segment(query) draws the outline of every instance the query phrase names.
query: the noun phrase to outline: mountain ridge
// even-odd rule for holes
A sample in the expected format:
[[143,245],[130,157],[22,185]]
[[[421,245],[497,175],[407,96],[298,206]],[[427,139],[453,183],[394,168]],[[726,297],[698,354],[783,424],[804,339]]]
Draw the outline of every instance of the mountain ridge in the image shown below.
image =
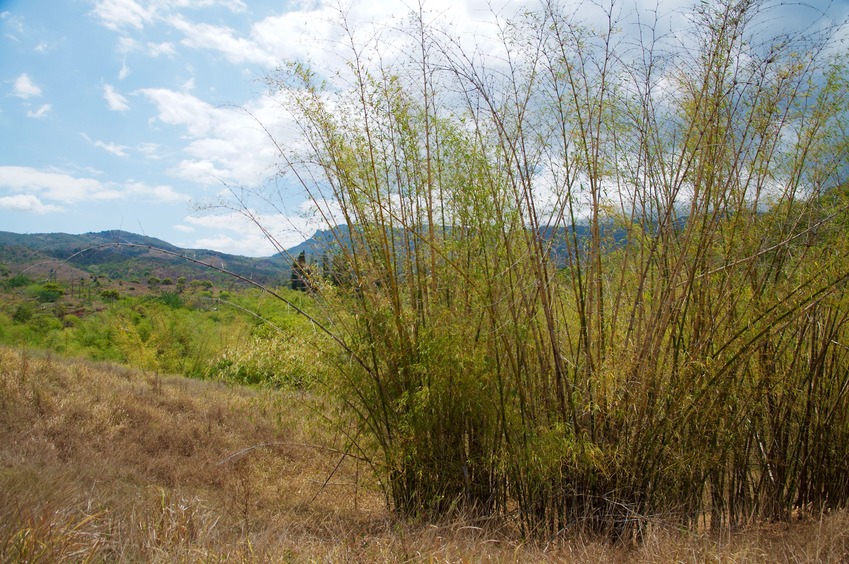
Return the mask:
[[213,279],[222,282],[235,282],[233,278],[217,269],[224,269],[258,283],[265,284],[283,281],[290,273],[290,261],[279,254],[266,257],[247,257],[206,249],[182,248],[160,239],[121,230],[109,230],[82,234],[50,233],[22,234],[0,230],[0,263],[4,271],[16,273],[31,272],[40,275],[61,272],[63,277],[85,274],[127,280],[139,279],[151,276],[176,278],[180,277]]

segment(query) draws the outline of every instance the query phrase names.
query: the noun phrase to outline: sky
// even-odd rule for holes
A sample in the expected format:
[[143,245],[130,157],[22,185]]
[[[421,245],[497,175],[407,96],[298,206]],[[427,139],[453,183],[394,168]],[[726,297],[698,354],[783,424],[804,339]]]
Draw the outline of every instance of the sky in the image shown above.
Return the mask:
[[[0,0],[0,230],[21,233],[61,232],[74,233],[120,229],[155,237],[185,248],[202,248],[249,256],[268,256],[276,251],[259,229],[238,212],[215,204],[233,191],[269,185],[282,193],[280,213],[259,217],[287,249],[312,235],[317,227],[306,212],[305,196],[298,188],[274,183],[279,159],[266,129],[284,146],[292,129],[278,103],[267,92],[263,79],[283,60],[308,60],[328,70],[342,63],[344,36],[337,22],[338,4],[293,0]],[[492,10],[510,15],[521,10],[524,0],[510,0],[500,6],[486,0],[423,0],[428,15],[445,20],[462,36],[484,37],[492,33]],[[402,0],[356,0],[344,4],[356,32],[388,26],[408,16],[416,5]],[[847,11],[849,0],[836,0],[831,4],[838,17]],[[690,4],[684,0],[669,0],[671,6]]]

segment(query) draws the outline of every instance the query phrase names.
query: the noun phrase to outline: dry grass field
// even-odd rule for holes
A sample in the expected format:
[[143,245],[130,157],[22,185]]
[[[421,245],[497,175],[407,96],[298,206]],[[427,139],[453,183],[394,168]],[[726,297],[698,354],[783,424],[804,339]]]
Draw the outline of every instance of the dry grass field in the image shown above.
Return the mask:
[[193,562],[197,561],[258,562],[706,562],[836,562],[849,560],[849,515],[845,512],[790,524],[774,524],[722,537],[682,532],[654,523],[642,543],[620,547],[570,534],[546,544],[523,543],[509,523],[484,523],[460,518],[440,524],[411,523],[397,519],[385,509],[383,497],[364,464],[343,455],[343,440],[321,423],[322,403],[315,397],[288,392],[261,391],[141,372],[118,366],[66,359],[10,349],[0,349],[0,560],[7,562]]

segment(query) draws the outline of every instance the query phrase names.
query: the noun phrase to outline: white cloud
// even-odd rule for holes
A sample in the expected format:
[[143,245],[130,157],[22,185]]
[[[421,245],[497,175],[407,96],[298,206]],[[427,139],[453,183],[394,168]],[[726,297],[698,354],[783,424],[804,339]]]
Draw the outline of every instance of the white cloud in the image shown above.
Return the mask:
[[212,236],[199,238],[191,243],[180,243],[181,246],[188,246],[196,248],[213,248],[224,252],[249,256],[269,256],[279,251],[258,226],[247,215],[252,215],[274,238],[283,249],[290,248],[302,242],[314,233],[316,228],[307,220],[299,216],[286,216],[278,214],[261,214],[254,210],[247,210],[247,213],[233,212],[218,215],[188,216],[183,221],[192,226],[220,231]]
[[125,150],[128,147],[112,143],[105,143],[99,140],[93,143],[94,146],[102,149],[114,155],[122,157],[128,156]]
[[0,197],[0,209],[23,212],[42,214],[57,212],[63,211],[61,207],[43,203],[38,197],[31,195],[20,194],[18,195]]
[[93,140],[85,133],[81,133],[81,136],[89,143],[95,147],[102,149],[114,155],[122,157],[128,156],[126,152],[127,147],[113,143],[107,143],[100,140]]
[[45,171],[28,167],[10,166],[0,166],[0,188],[14,193],[2,198],[4,208],[29,206],[29,210],[59,211],[59,207],[48,205],[38,206],[43,199],[64,204],[76,204],[86,202],[118,200],[144,201],[167,204],[184,203],[191,199],[188,195],[177,192],[173,187],[166,185],[152,186],[142,182],[131,181],[122,185],[114,182],[105,183],[91,178],[79,178],[63,172]]
[[44,104],[35,111],[28,111],[26,115],[27,117],[37,119],[42,119],[46,117],[49,112],[52,108],[52,104]]
[[172,228],[178,231],[186,233],[190,233],[195,232],[195,229],[191,227],[180,224],[176,225],[175,224]]
[[107,103],[108,108],[113,111],[123,112],[129,109],[130,107],[126,98],[120,94],[109,84],[105,84],[103,90],[103,95]]
[[183,243],[179,246],[185,246],[193,248],[208,249],[212,249],[229,254],[259,257],[275,255],[279,251],[260,233],[245,233],[237,239],[226,235],[220,234],[213,237],[202,237],[197,239],[190,243]]
[[[252,40],[257,44],[257,49],[267,54],[268,59],[277,62],[287,59],[309,59],[321,65],[330,62],[323,59],[329,55],[336,60],[329,64],[334,65],[338,63],[338,58],[332,55],[341,38],[343,31],[336,23],[338,19],[338,12],[326,6],[318,9],[287,12],[281,15],[267,17],[253,25],[251,31]],[[371,9],[378,9],[379,3],[370,3]],[[317,55],[322,62],[316,61]],[[374,14],[369,18],[373,21]]]
[[[24,27],[22,18],[14,15],[7,11],[2,11],[4,12],[0,12],[0,21],[4,21],[8,27],[12,28],[15,31],[22,34],[24,33]],[[6,35],[16,41],[20,41],[13,36]]]
[[25,100],[32,97],[40,97],[42,93],[41,89],[33,83],[29,76],[25,72],[15,79],[13,89],[14,95]]
[[155,143],[142,143],[137,146],[137,150],[141,153],[147,158],[153,160],[158,160],[163,157],[159,154],[159,145]]
[[170,203],[187,202],[191,199],[188,195],[177,192],[172,186],[164,185],[150,186],[141,182],[131,182],[125,185],[127,195],[137,196],[141,196],[149,200],[162,203]]
[[167,19],[171,25],[186,36],[182,43],[190,47],[200,49],[206,49],[221,52],[231,63],[242,63],[249,62],[270,65],[274,65],[276,61],[273,56],[255,43],[248,39],[237,37],[235,30],[228,27],[202,23],[193,23],[188,21],[180,15],[176,15]]
[[212,161],[205,159],[199,160],[183,160],[175,167],[168,170],[168,174],[200,184],[204,184],[208,185],[219,184],[228,177],[227,172],[223,169],[218,169]]
[[148,42],[147,47],[148,53],[153,57],[157,57],[164,55],[171,57],[175,55],[176,51],[173,44],[169,42],[158,43]]
[[118,52],[123,53],[129,53],[135,51],[137,51],[140,47],[136,40],[126,36],[122,36],[124,37],[119,38],[117,48]]
[[145,24],[152,22],[155,15],[155,7],[149,5],[146,7],[141,5],[134,0],[101,0],[96,3],[92,13],[99,18],[105,27],[114,31],[118,31],[125,27],[132,27],[140,30],[144,28]]
[[158,88],[140,89],[138,92],[157,105],[159,121],[172,125],[180,125],[186,127],[191,136],[200,137],[208,134],[212,126],[213,116],[217,110],[209,104],[189,94]]
[[176,7],[201,8],[217,5],[223,6],[235,13],[246,11],[247,7],[242,0],[165,0],[166,2],[171,4]]
[[46,199],[66,204],[88,201],[116,199],[120,197],[120,193],[97,180],[89,178],[79,178],[60,172],[44,171],[28,167],[14,166],[0,166],[0,187],[4,187],[14,192],[34,194],[39,193]]
[[130,70],[126,63],[127,62],[122,62],[122,65],[118,76],[119,80],[124,80],[130,74]]
[[266,97],[253,101],[244,108],[212,106],[189,93],[162,89],[146,89],[138,91],[157,106],[157,119],[161,122],[184,128],[190,140],[184,151],[187,156],[168,172],[174,176],[202,184],[215,184],[222,182],[254,186],[261,184],[273,172],[277,156],[276,149],[263,127],[283,139],[288,125],[288,119],[273,99]]
[[[344,68],[344,62],[350,48],[348,36],[340,21],[340,10],[331,3],[302,2],[296,4],[284,13],[270,16],[255,22],[246,35],[228,26],[191,21],[181,14],[171,14],[163,19],[184,36],[183,44],[191,47],[220,53],[234,64],[253,63],[272,67],[284,60],[309,60],[318,67],[329,72]],[[468,53],[504,53],[507,47],[498,39],[499,29],[492,15],[513,16],[532,3],[527,0],[504,0],[497,2],[482,0],[429,0],[423,16],[426,22],[434,22],[436,26],[448,29],[450,34],[458,39]],[[385,63],[403,56],[409,36],[398,32],[399,26],[415,11],[411,5],[401,2],[355,2],[345,8],[345,18],[357,44],[381,41],[380,55]]]

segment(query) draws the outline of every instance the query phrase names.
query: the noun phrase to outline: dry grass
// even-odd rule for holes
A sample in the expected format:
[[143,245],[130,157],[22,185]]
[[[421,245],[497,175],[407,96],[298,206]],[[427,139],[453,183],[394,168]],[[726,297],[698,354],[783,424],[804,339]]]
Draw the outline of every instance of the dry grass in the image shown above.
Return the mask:
[[849,561],[849,515],[845,512],[791,525],[768,526],[725,538],[695,535],[655,525],[641,545],[624,547],[569,536],[549,545],[524,545],[509,524],[483,523],[460,519],[439,525],[398,522],[385,510],[381,493],[350,457],[333,473],[341,457],[335,436],[308,415],[321,407],[316,399],[283,392],[264,392],[133,371],[122,367],[49,357],[34,353],[0,348],[0,561],[262,561],[511,562],[515,561],[696,562]]

